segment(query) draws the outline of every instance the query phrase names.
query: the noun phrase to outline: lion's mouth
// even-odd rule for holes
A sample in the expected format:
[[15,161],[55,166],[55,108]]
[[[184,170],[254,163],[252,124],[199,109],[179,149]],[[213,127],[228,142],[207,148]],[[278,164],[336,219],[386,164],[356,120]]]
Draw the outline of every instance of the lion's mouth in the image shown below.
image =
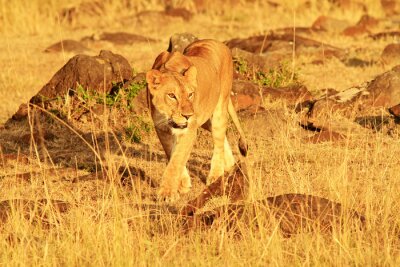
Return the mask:
[[183,129],[187,128],[188,125],[187,122],[183,124],[178,124],[171,120],[170,119],[169,123],[172,128],[177,129]]

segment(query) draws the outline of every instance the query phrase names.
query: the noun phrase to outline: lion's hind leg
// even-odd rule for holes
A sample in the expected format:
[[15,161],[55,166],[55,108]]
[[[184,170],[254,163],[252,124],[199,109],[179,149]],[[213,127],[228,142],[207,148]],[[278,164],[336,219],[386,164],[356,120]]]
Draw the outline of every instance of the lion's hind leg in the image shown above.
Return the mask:
[[[221,99],[220,99],[213,114],[211,123],[212,129],[213,145],[214,145],[212,158],[210,172],[207,179],[207,184],[213,183],[216,179],[224,174],[225,166],[225,156],[227,153],[227,163],[230,164],[231,157],[230,159],[229,151],[232,153],[229,146],[226,139],[226,132],[228,117],[227,106],[227,102]],[[229,147],[229,150],[225,151],[225,146]]]
[[231,148],[227,139],[227,137],[225,137],[224,144],[224,171],[227,172],[231,171],[234,165],[235,165],[235,161]]

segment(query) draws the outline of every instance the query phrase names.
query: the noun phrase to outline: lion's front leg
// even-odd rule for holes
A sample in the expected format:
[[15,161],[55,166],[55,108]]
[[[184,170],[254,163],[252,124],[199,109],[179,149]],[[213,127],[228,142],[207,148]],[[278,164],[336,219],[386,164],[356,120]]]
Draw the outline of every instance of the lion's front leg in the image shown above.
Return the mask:
[[192,187],[191,180],[189,173],[186,167],[184,167],[184,169],[181,175],[180,182],[178,189],[178,192],[182,194],[188,193]]
[[171,201],[175,200],[179,197],[179,193],[185,193],[189,191],[191,186],[190,177],[185,166],[190,154],[196,135],[196,131],[187,129],[180,134],[178,133],[176,136],[176,141],[173,148],[172,154],[162,178],[162,181],[158,193],[160,197],[170,199]]

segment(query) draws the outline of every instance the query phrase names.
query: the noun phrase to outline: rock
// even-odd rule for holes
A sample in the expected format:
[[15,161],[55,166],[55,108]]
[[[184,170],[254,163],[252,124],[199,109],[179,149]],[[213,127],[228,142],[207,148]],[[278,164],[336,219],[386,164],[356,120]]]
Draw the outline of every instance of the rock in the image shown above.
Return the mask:
[[373,106],[378,107],[391,107],[397,105],[400,101],[400,64],[391,70],[382,74],[378,76],[368,84],[367,91],[369,92],[370,96],[367,101]]
[[195,41],[199,40],[198,39],[197,37],[190,33],[179,33],[175,34],[170,37],[169,46],[167,51],[169,52],[173,52],[177,51],[183,53],[184,50],[187,46]]
[[122,82],[132,78],[132,69],[128,61],[120,55],[104,50],[102,50],[98,56],[77,55],[70,59],[51,79],[39,92],[38,94],[31,99],[30,103],[40,103],[42,100],[54,98],[58,96],[64,96],[68,93],[73,94],[69,89],[75,89],[79,83],[84,88],[104,93],[108,93],[112,88],[114,82]]
[[359,87],[353,87],[348,89],[341,92],[336,92],[333,90],[326,90],[325,94],[321,96],[314,100],[305,101],[301,103],[296,106],[296,112],[301,112],[306,114],[310,118],[317,118],[325,120],[331,118],[333,113],[340,112],[341,115],[348,116],[361,109],[364,103],[360,99],[369,97],[369,93],[366,88],[366,86],[361,86]]
[[275,33],[282,34],[292,34],[290,35],[297,34],[306,35],[316,33],[323,31],[323,30],[310,27],[284,27],[282,28],[278,28],[274,30]]
[[79,42],[74,40],[70,40],[66,39],[68,40],[63,40],[52,45],[48,47],[44,50],[44,52],[49,53],[66,52],[79,53],[83,53],[90,50],[86,46]]
[[264,54],[259,54],[246,51],[236,47],[231,49],[233,58],[238,62],[244,61],[247,66],[248,70],[261,70],[267,73],[271,69],[278,68],[281,64],[287,57],[287,53],[282,53],[277,51]]
[[255,83],[250,81],[240,80],[233,80],[232,91],[235,94],[242,94],[252,96],[261,96],[260,91],[261,91],[261,87]]
[[381,55],[381,58],[385,64],[400,64],[400,43],[394,43],[387,45],[384,49]]
[[[238,0],[227,0],[229,1],[223,0],[192,0],[193,3],[198,14],[199,13],[204,13],[208,12],[217,13],[221,13],[225,11],[223,10],[229,10],[240,5],[242,1]],[[274,1],[268,1],[268,3],[272,3]]]
[[363,15],[357,23],[356,25],[358,26],[362,26],[366,28],[371,29],[379,25],[379,20],[371,16],[367,15]]
[[[123,82],[132,78],[132,69],[128,61],[120,55],[104,50],[102,50],[98,56],[77,55],[71,58],[51,79],[35,96],[30,99],[30,103],[35,104],[41,104],[59,97],[64,97],[68,94],[72,96],[76,93],[74,91],[80,84],[83,88],[103,93],[109,93],[113,87],[113,83],[118,82]],[[26,117],[28,110],[27,104],[22,104],[17,112],[12,117],[13,120],[19,120]]]
[[289,104],[296,104],[300,102],[309,100],[313,99],[311,94],[305,86],[300,84],[295,84],[290,86],[278,88],[267,87],[262,90],[262,93],[264,97],[268,97],[271,99],[275,100],[280,99],[285,101]]
[[108,32],[104,32],[99,36],[99,40],[106,41],[110,42],[117,45],[130,45],[136,43],[152,43],[157,41],[154,39],[139,35],[125,32],[113,32],[115,33]]
[[389,16],[396,15],[400,14],[400,2],[397,0],[381,0],[381,5],[386,15]]
[[232,102],[237,112],[247,110],[254,114],[255,113],[263,109],[262,104],[264,98],[274,101],[280,100],[285,101],[288,105],[293,105],[306,100],[310,100],[312,97],[310,93],[305,86],[301,85],[294,85],[286,87],[278,88],[266,87],[260,86],[250,81],[238,80],[234,80],[232,90],[233,94],[231,97]]
[[11,120],[15,120],[18,121],[24,119],[28,115],[29,109],[29,105],[25,103],[24,103],[20,105],[19,108],[16,113],[12,116]]
[[100,17],[106,13],[106,9],[104,3],[100,1],[90,1],[86,2],[86,1],[81,3],[77,6],[68,7],[61,10],[60,15],[61,20],[65,21],[71,24],[72,24],[80,20],[84,17],[91,17],[93,20],[93,17]]
[[[186,216],[185,221],[188,229],[211,227],[221,219],[225,221],[228,228],[234,231],[241,231],[236,228],[240,220],[241,226],[245,225],[252,226],[259,228],[268,226],[272,229],[278,225],[282,235],[285,237],[290,237],[296,234],[307,232],[317,232],[323,234],[330,234],[335,230],[339,231],[344,227],[355,231],[359,231],[365,228],[366,221],[365,216],[352,209],[344,209],[341,204],[322,197],[302,194],[284,194],[271,197],[248,204],[234,203],[215,208],[193,216]],[[256,217],[260,218],[265,215],[266,220],[255,220]],[[266,225],[260,225],[259,222],[265,222]]]
[[389,116],[379,115],[377,116],[364,116],[356,117],[354,121],[365,128],[373,130],[376,132],[380,132],[384,129],[388,127],[390,127],[391,122],[393,121],[391,117]]
[[305,109],[308,109],[307,113],[310,117],[317,118],[327,118],[331,117],[332,113],[340,111],[341,115],[350,116],[370,112],[372,107],[385,108],[392,107],[400,103],[400,81],[400,64],[391,70],[380,75],[368,83],[355,87],[350,88],[341,92],[334,94],[328,94],[308,103],[301,103],[296,110],[300,112]]
[[343,31],[343,35],[350,36],[348,37],[353,37],[361,35],[364,35],[369,33],[369,30],[362,26],[357,26],[351,26],[347,28]]
[[201,209],[211,198],[216,197],[228,196],[229,200],[231,203],[243,200],[247,197],[248,181],[246,167],[244,163],[236,163],[235,167],[229,174],[225,174],[225,176],[219,178],[208,186],[195,198],[189,201],[181,210],[180,214],[184,216],[194,216],[197,210]]
[[168,16],[176,17],[180,17],[183,18],[184,21],[189,21],[192,19],[193,15],[193,13],[188,10],[184,8],[176,8],[169,6],[167,6],[165,10],[165,14]]
[[193,15],[191,12],[183,8],[168,8],[163,11],[150,11],[148,10],[137,13],[136,16],[137,22],[143,27],[154,27],[154,25],[158,25],[160,27],[171,25],[171,23],[175,23],[178,21],[187,21],[191,19]]
[[359,91],[349,91],[347,96],[342,99],[347,99],[342,102],[341,98],[342,94],[336,94],[338,95],[328,97],[325,99],[321,99],[315,102],[312,107],[309,113],[313,118],[328,118],[338,111],[343,115],[350,116],[351,112],[356,109],[357,105],[356,100],[364,91],[357,92]]
[[350,57],[352,58],[347,58],[342,60],[342,61],[346,66],[351,67],[365,67],[370,66],[376,62],[372,61],[368,61],[355,57]]
[[331,32],[342,32],[346,27],[350,26],[348,21],[342,20],[337,19],[325,16],[319,16],[316,20],[312,25],[311,28],[314,30],[321,30]]
[[[267,207],[268,207],[279,223],[280,228],[285,237],[289,237],[294,234],[301,232],[318,231],[322,233],[330,233],[335,229],[340,229],[344,223],[350,223],[351,228],[359,230],[363,229],[365,226],[365,217],[356,211],[351,209],[345,210],[340,203],[334,202],[328,199],[311,195],[297,194],[286,194],[267,198],[263,203]],[[343,214],[347,214],[349,221],[344,221]]]
[[360,19],[356,24],[356,25],[348,27],[343,31],[343,34],[347,36],[353,36],[351,37],[362,35],[369,34],[372,29],[379,25],[379,20],[368,15],[363,15]]
[[329,129],[325,130],[323,130],[318,132],[314,135],[305,139],[307,141],[314,144],[318,143],[327,142],[336,142],[344,139],[347,137],[343,134],[339,133],[333,131]]
[[231,98],[231,99],[236,111],[249,110],[256,112],[260,106],[261,102],[261,98],[258,96],[252,96],[244,94],[234,94]]
[[258,101],[257,97],[266,97],[272,100],[283,100],[290,104],[294,104],[300,101],[311,100],[312,96],[305,86],[296,84],[291,86],[276,88],[260,86],[252,82],[248,81],[234,80],[232,90],[235,94],[244,95],[250,96],[256,104]]
[[374,34],[369,35],[369,37],[375,40],[382,39],[393,38],[394,40],[399,39],[400,39],[400,31],[388,31],[384,32],[381,32]]
[[339,57],[343,57],[343,50],[333,46],[320,42],[304,37],[296,35],[295,37],[291,34],[285,33],[281,34],[271,33],[272,34],[264,35],[254,36],[247,38],[242,39],[238,38],[229,40],[230,41],[225,42],[228,47],[233,48],[239,48],[246,51],[258,54],[262,53],[275,52],[279,52],[287,56],[292,56],[293,43],[295,44],[295,48],[298,53],[302,52],[307,53],[320,53],[324,52],[325,57],[333,57],[331,56]]
[[400,118],[400,104],[396,105],[390,108],[389,109],[390,114],[391,114],[396,117],[399,118]]

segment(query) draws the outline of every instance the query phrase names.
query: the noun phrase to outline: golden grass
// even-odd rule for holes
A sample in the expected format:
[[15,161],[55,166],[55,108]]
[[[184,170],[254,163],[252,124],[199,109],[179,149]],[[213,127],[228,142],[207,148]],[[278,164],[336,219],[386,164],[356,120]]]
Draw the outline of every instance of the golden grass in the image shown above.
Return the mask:
[[[276,223],[260,211],[256,214],[258,223],[263,226],[258,229],[253,225],[241,224],[238,236],[228,230],[222,222],[207,230],[195,230],[184,234],[175,218],[163,210],[160,218],[151,217],[152,196],[156,190],[143,181],[134,181],[132,188],[119,185],[120,176],[115,170],[127,163],[141,168],[150,176],[158,181],[166,160],[148,157],[153,154],[163,154],[154,133],[145,140],[149,147],[127,144],[126,150],[116,149],[110,144],[117,142],[112,139],[92,148],[106,156],[102,165],[108,167],[107,173],[111,181],[101,179],[72,183],[73,178],[89,173],[84,170],[49,173],[48,168],[63,168],[50,160],[38,161],[34,157],[48,153],[32,144],[29,150],[33,159],[28,165],[12,161],[0,168],[0,200],[20,198],[36,201],[43,198],[65,200],[73,205],[67,214],[58,214],[49,205],[47,213],[50,227],[34,220],[35,210],[28,219],[22,217],[20,209],[15,207],[9,220],[0,226],[0,265],[14,266],[29,265],[57,266],[61,265],[120,266],[185,266],[189,265],[204,266],[236,265],[261,266],[272,265],[285,266],[300,265],[345,266],[400,266],[400,217],[399,172],[400,142],[398,136],[390,137],[382,133],[352,132],[343,143],[307,144],[300,139],[303,134],[297,124],[297,115],[280,103],[265,104],[271,115],[260,124],[255,125],[247,118],[246,130],[251,146],[248,162],[252,176],[249,200],[263,199],[268,196],[294,192],[322,196],[364,213],[367,219],[367,228],[363,231],[351,231],[349,224],[329,235],[318,233],[302,233],[286,239],[279,233]],[[15,111],[19,104],[26,101],[39,90],[66,61],[70,55],[41,54],[46,46],[63,38],[79,39],[97,30],[95,23],[82,29],[67,25],[58,19],[57,14],[64,7],[63,1],[10,1],[0,0],[0,35],[3,41],[0,45],[0,62],[4,62],[0,78],[0,122],[4,121]],[[148,69],[156,55],[165,47],[169,36],[176,31],[189,31],[201,36],[223,40],[263,33],[275,28],[293,26],[293,2],[300,8],[302,1],[284,1],[278,12],[269,8],[260,0],[223,14],[199,14],[189,26],[178,20],[169,25],[159,25],[159,29],[128,26],[127,30],[160,39],[159,43],[130,48],[114,47],[115,51],[127,57],[132,65],[139,70]],[[301,78],[313,92],[330,86],[341,90],[369,79],[388,68],[379,66],[351,69],[334,60],[317,67],[300,58],[297,62]],[[296,26],[309,26],[316,17],[330,9],[327,1],[312,1],[311,12],[296,11]],[[119,30],[122,1],[106,1],[105,5],[113,11],[104,18],[106,22],[100,30]],[[211,152],[203,147],[211,141],[207,134],[196,146],[193,156],[205,165]],[[342,47],[356,46],[369,47],[363,40],[353,40],[327,37],[323,41]],[[163,8],[160,1],[135,1],[135,11]],[[332,15],[355,22],[361,12],[332,10]],[[67,135],[59,137],[67,144],[74,134],[57,123],[54,127],[62,129]],[[386,43],[382,41],[364,54],[373,57]],[[364,1],[377,15],[381,14],[376,0]],[[197,177],[193,175],[194,184],[193,197],[203,186]],[[26,172],[33,174],[30,182],[22,181],[17,174]],[[17,129],[7,134],[21,135],[22,130]],[[132,156],[140,149],[145,149],[139,156]],[[78,154],[71,153],[69,157],[79,158]],[[104,123],[102,131],[110,128]]]
[[[281,236],[273,219],[264,215],[260,209],[256,215],[260,228],[246,224],[239,224],[238,233],[228,231],[224,223],[215,225],[209,230],[194,230],[188,233],[183,232],[174,216],[162,211],[159,218],[152,217],[149,197],[142,198],[146,184],[135,182],[132,191],[118,184],[119,175],[113,171],[126,162],[142,168],[149,174],[162,172],[162,163],[149,164],[145,158],[116,157],[115,152],[107,151],[107,142],[99,147],[99,152],[105,150],[110,156],[102,163],[109,168],[108,174],[111,181],[101,180],[71,183],[71,179],[81,175],[84,171],[54,174],[46,171],[48,167],[59,167],[34,161],[29,165],[7,164],[0,175],[8,175],[2,178],[0,199],[22,198],[27,199],[62,199],[74,205],[67,214],[58,214],[49,207],[48,215],[51,227],[45,227],[33,219],[35,212],[31,212],[29,219],[21,218],[20,210],[16,208],[8,222],[1,227],[0,240],[0,262],[7,265],[196,265],[204,266],[215,265],[241,265],[245,262],[251,265],[384,265],[395,266],[399,264],[399,202],[398,155],[400,151],[399,141],[380,134],[357,134],[340,144],[329,143],[316,145],[305,144],[299,140],[298,129],[293,127],[297,118],[289,113],[274,134],[259,134],[260,126],[267,128],[268,121],[263,125],[247,127],[247,134],[251,141],[251,153],[248,161],[252,174],[250,199],[262,199],[268,196],[292,192],[323,196],[342,203],[345,208],[352,208],[364,213],[367,219],[367,228],[363,231],[356,231],[345,224],[341,230],[335,229],[332,235],[319,233],[300,233],[290,238]],[[15,174],[26,170],[35,172],[31,182],[19,182]],[[194,154],[204,154],[202,142],[200,140]],[[160,152],[160,146],[150,150]],[[201,187],[197,186],[193,191],[198,192]]]

